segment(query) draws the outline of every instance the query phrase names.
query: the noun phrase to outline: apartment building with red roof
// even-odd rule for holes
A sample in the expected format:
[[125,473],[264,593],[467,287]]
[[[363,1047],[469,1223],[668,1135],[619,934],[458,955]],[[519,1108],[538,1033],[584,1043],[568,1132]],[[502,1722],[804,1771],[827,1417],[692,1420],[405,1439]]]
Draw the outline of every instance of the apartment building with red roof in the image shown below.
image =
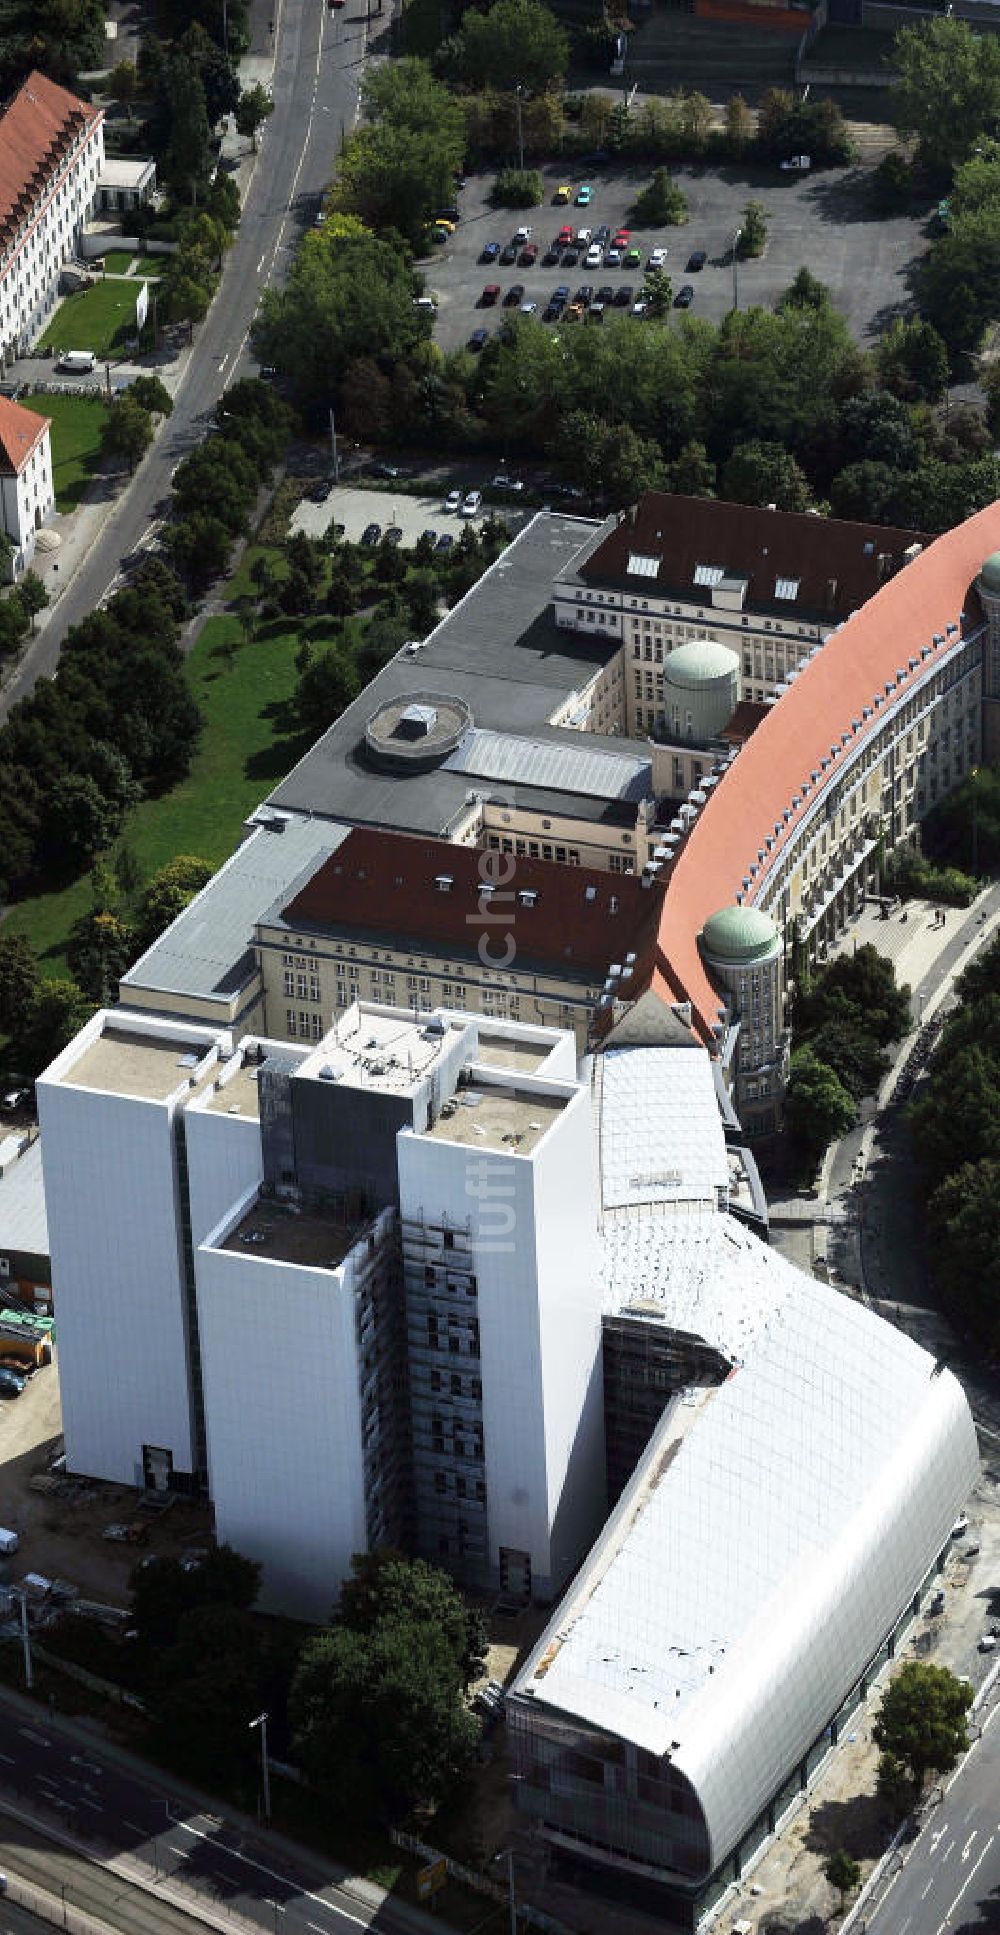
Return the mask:
[[5,358],[28,350],[58,298],[60,270],[78,251],[82,229],[95,210],[104,155],[103,111],[85,103],[36,69],[25,80],[0,117],[0,356]]
[[14,547],[14,575],[27,566],[33,556],[37,533],[54,510],[54,502],[49,419],[6,398],[0,397],[0,518],[4,530]]

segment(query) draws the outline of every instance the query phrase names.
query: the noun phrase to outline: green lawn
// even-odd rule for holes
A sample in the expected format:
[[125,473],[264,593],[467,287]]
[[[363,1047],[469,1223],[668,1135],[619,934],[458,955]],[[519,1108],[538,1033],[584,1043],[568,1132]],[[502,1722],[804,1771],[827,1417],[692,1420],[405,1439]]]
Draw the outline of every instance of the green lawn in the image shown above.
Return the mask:
[[[161,799],[144,801],[128,815],[121,838],[133,853],[145,882],[178,853],[193,853],[216,866],[236,847],[246,814],[265,796],[302,750],[283,731],[282,709],[297,683],[294,660],[306,628],[320,647],[329,634],[324,618],[305,623],[283,620],[264,626],[259,636],[244,644],[238,618],[227,615],[207,620],[187,664],[188,676],[206,723],[189,777]],[[38,955],[44,975],[66,974],[65,947],[72,923],[92,908],[91,884],[86,876],[61,891],[48,892],[14,906],[5,922],[5,931],[26,934]]]
[[70,349],[90,350],[101,357],[109,354],[116,345],[135,335],[135,314],[138,291],[134,282],[113,279],[100,281],[91,288],[67,297],[56,312],[39,345],[42,351],[50,347],[58,351]]
[[24,406],[50,418],[52,423],[51,439],[54,485],[58,510],[64,513],[75,509],[98,467],[100,435],[105,416],[105,406],[99,398],[60,393],[56,394],[29,394],[21,399]]
[[143,278],[157,278],[163,275],[170,258],[163,255],[144,256],[137,258],[136,276]]
[[126,275],[134,258],[132,250],[109,250],[102,259],[104,269],[110,274]]

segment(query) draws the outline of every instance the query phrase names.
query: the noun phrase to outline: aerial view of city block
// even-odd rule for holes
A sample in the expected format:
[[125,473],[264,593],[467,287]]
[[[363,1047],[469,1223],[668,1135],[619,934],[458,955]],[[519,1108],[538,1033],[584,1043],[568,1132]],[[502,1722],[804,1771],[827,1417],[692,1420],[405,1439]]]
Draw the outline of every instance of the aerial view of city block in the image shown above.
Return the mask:
[[1000,18],[988,0],[4,0],[0,0],[0,1935],[350,1935],[505,1935],[976,1935],[1000,1928],[1000,234]]

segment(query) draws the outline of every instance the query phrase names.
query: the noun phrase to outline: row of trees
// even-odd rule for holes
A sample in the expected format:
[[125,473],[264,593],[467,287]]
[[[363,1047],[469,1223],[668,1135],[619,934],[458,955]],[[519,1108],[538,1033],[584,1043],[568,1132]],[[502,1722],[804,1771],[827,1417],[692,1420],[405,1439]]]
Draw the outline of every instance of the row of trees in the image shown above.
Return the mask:
[[286,442],[290,421],[287,408],[268,385],[250,380],[238,383],[225,393],[215,412],[217,434],[210,436],[179,464],[173,479],[173,517],[164,540],[172,565],[193,595],[198,596],[227,568],[235,541],[249,534],[251,517],[261,487],[268,482]]
[[[364,119],[360,127],[342,145],[333,196],[337,208],[356,216],[372,230],[395,231],[416,248],[435,213],[453,202],[455,178],[465,155],[466,133],[463,109],[444,85],[434,79],[426,62],[408,58],[376,67],[364,80],[361,101]],[[519,0],[499,0],[500,5],[519,4]]]
[[843,955],[811,975],[803,964],[798,980],[793,1020],[794,1044],[785,1101],[785,1122],[790,1141],[806,1172],[812,1174],[827,1144],[854,1124],[862,1097],[875,1093],[888,1067],[887,1047],[906,1032],[910,1024],[909,988],[896,986],[894,966],[869,943],[850,955]]
[[0,92],[6,98],[34,68],[39,68],[61,84],[75,88],[79,74],[100,67],[106,53],[104,0],[9,0],[3,10],[3,35],[0,41]]
[[938,1290],[957,1322],[991,1352],[1000,1351],[1000,1230],[996,1210],[1000,1181],[1000,941],[995,941],[965,971],[955,985],[960,1004],[945,1024],[925,1088],[913,1109],[913,1135],[925,1193],[932,1271]]

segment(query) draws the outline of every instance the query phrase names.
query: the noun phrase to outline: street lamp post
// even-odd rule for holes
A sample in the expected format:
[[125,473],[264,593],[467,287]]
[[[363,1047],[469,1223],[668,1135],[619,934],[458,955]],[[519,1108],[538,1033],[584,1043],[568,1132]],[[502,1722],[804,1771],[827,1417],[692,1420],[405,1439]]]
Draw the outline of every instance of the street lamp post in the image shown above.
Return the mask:
[[512,1847],[498,1852],[492,1857],[492,1862],[506,1861],[507,1865],[508,1884],[509,1894],[510,1935],[517,1935],[518,1926],[514,1876],[514,1851]]
[[733,278],[733,309],[738,311],[738,246],[742,233],[742,227],[738,227],[734,233],[732,244]]
[[281,1905],[273,1898],[265,1898],[266,1904],[272,1908],[274,1921],[274,1935],[278,1935],[278,1917],[286,1912],[285,1907]]
[[265,1710],[249,1723],[249,1731],[260,1729],[261,1764],[261,1788],[263,1819],[265,1827],[270,1825],[271,1811],[268,1760],[267,1751],[267,1722],[270,1715]]

